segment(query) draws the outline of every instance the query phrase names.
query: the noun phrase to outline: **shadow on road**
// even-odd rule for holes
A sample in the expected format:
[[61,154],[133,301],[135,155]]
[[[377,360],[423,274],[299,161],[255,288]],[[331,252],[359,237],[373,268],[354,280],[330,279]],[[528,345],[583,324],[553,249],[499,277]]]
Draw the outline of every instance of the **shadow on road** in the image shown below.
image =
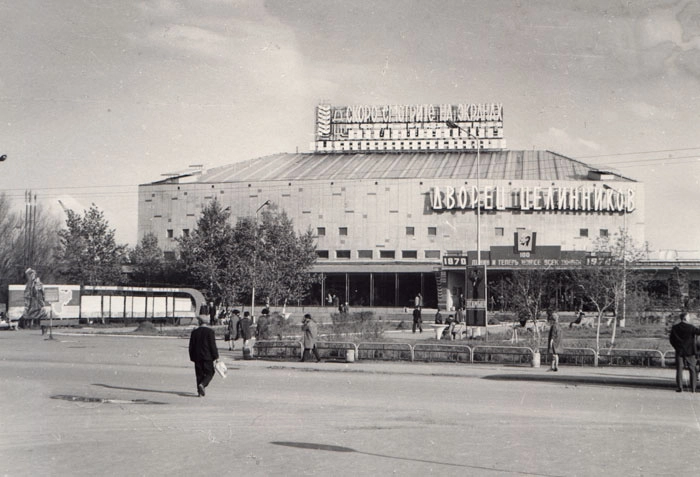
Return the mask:
[[183,397],[199,397],[197,393],[193,393],[174,391],[170,391],[138,388],[123,387],[108,385],[106,384],[94,383],[91,385],[110,389],[114,389],[132,391],[154,393],[171,394]]
[[485,376],[482,379],[501,381],[522,381],[541,382],[580,385],[612,386],[642,388],[664,389],[666,390],[675,388],[675,381],[667,379],[632,376],[627,377],[621,376],[609,376],[605,375],[593,376],[568,375],[564,374],[560,370],[559,374],[550,373],[537,375],[515,374],[501,374]]
[[556,474],[542,474],[506,469],[493,468],[489,467],[460,464],[402,457],[359,451],[352,448],[334,445],[315,443],[280,441],[274,441],[270,443],[276,445],[302,449],[349,453],[356,453],[371,456],[392,459],[415,462],[478,470],[486,470],[501,473],[546,477],[556,477]]

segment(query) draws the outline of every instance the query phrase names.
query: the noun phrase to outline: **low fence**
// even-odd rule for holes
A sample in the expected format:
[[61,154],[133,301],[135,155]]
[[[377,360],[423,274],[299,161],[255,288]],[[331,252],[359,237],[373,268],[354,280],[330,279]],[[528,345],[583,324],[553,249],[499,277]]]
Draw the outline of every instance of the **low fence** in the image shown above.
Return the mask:
[[436,344],[420,343],[413,346],[414,361],[437,362],[460,362],[469,363],[473,362],[473,358],[472,349],[468,346],[464,345]]
[[[485,363],[519,365],[531,365],[534,352],[533,348],[492,345],[473,345],[424,343],[410,344],[406,343],[366,342],[362,343],[318,341],[317,348],[322,359],[346,360],[445,362],[472,364]],[[605,349],[597,353],[593,348],[566,348],[559,355],[559,364],[582,366],[624,366],[647,367],[665,367],[674,365],[675,352],[646,349]],[[301,342],[296,340],[261,340],[254,343],[254,354],[256,358],[285,360],[292,359],[299,359],[303,350]],[[544,348],[540,348],[541,364],[550,364],[552,355]]]
[[480,363],[520,364],[530,364],[534,353],[532,349],[527,347],[493,346],[479,345],[473,347],[473,362]]
[[[594,349],[590,348],[564,348],[563,352],[559,354],[559,364],[573,365],[578,366],[593,366],[595,367],[599,365],[598,355]],[[543,364],[551,364],[551,355],[546,347],[540,348],[541,362]]]

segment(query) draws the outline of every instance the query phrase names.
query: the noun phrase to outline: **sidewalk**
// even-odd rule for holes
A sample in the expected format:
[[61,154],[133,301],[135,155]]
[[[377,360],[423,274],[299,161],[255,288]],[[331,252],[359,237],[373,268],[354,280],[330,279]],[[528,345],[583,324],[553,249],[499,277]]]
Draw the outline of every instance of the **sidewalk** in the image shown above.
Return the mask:
[[318,363],[314,362],[285,361],[270,359],[261,359],[243,360],[241,350],[220,350],[221,356],[229,367],[256,367],[274,369],[290,369],[314,372],[362,373],[383,374],[395,374],[467,378],[477,378],[510,381],[535,381],[564,384],[636,387],[675,390],[675,369],[671,368],[603,367],[560,366],[558,373],[550,371],[548,365],[537,368],[527,366],[430,362],[386,361],[372,361],[360,360],[350,363],[337,360],[329,360]]
[[[486,363],[482,364],[468,363],[410,361],[380,361],[360,360],[350,363],[337,359],[324,361],[320,363],[291,360],[259,359],[243,360],[241,342],[236,342],[236,350],[228,351],[226,342],[217,340],[221,357],[230,368],[293,369],[314,372],[333,372],[412,375],[452,377],[464,377],[516,381],[538,381],[556,384],[618,386],[675,390],[675,369],[671,367],[602,367],[561,365],[559,372],[551,372],[546,364],[536,368],[525,365],[513,365]],[[135,340],[143,339],[151,341],[155,338],[162,343],[172,340],[179,340],[185,345],[185,338],[158,336],[128,336],[122,333],[111,334],[112,338]],[[424,329],[423,333],[413,333],[409,330],[399,332],[400,337],[408,342],[426,339],[435,334],[433,330]],[[104,333],[82,333],[54,331],[55,338],[75,336],[109,338],[110,334]],[[443,344],[470,344],[470,339],[460,341],[447,341]]]

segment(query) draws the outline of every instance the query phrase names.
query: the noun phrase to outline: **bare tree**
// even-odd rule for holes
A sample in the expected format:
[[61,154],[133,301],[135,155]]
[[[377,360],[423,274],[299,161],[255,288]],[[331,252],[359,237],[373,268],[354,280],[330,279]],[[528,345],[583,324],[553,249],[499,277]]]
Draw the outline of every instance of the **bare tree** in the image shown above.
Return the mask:
[[550,304],[550,294],[554,287],[554,272],[548,269],[524,269],[515,271],[504,281],[504,290],[514,311],[520,320],[533,322],[533,334],[535,345],[538,350],[541,345],[541,335],[537,320],[541,314]]
[[[44,280],[53,280],[56,275],[57,264],[54,255],[58,243],[57,233],[60,228],[60,222],[58,218],[46,213],[44,209],[39,206],[35,207],[32,217],[31,231],[27,231],[27,223],[20,212],[14,211],[12,201],[4,194],[0,194],[0,250],[0,283],[3,294],[6,290],[5,286],[9,284],[18,284],[26,282],[24,272],[27,267],[32,267],[39,272]],[[31,255],[33,263],[28,263],[26,258]],[[28,253],[26,248],[31,245],[32,253]],[[0,300],[5,301],[7,297],[1,296]],[[31,233],[31,241],[26,240]]]

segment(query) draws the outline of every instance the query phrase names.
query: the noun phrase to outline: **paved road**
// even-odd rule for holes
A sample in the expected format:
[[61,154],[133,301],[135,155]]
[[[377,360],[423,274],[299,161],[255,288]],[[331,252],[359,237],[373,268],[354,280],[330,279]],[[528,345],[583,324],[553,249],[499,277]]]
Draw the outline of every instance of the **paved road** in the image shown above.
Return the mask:
[[0,332],[0,476],[41,475],[335,475],[465,475],[504,476],[690,475],[699,465],[700,395],[675,394],[672,369],[625,369],[563,368],[558,374],[539,369],[482,365],[399,363],[289,363],[237,360],[241,355],[220,349],[230,369],[228,379],[216,377],[203,399],[196,396],[193,370],[187,356],[187,339],[55,335],[52,342],[36,331]]

